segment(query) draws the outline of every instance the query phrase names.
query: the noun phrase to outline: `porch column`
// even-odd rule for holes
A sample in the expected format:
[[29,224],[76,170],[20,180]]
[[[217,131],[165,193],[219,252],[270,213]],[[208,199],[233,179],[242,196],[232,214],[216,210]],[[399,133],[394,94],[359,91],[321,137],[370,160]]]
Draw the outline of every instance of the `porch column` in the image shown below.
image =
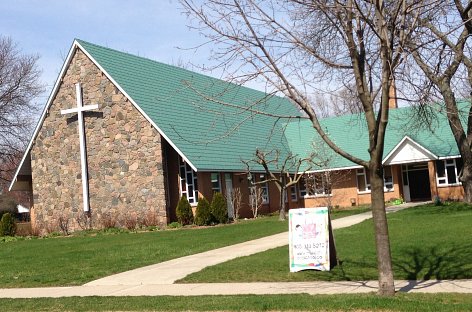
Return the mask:
[[428,160],[428,166],[430,185],[432,201],[437,195],[438,197],[438,191],[436,177],[436,169],[435,162],[434,160],[430,160],[429,162]]

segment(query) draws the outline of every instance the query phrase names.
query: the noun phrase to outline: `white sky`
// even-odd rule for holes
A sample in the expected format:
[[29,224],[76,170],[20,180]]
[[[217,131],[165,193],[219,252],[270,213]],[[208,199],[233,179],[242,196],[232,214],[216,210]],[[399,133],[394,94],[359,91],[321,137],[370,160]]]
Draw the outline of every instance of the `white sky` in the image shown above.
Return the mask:
[[41,80],[46,86],[46,92],[36,101],[40,108],[44,105],[74,38],[78,38],[83,40],[145,57],[168,64],[185,64],[189,63],[201,65],[208,63],[207,59],[209,53],[207,48],[201,48],[197,51],[178,49],[194,47],[205,40],[195,32],[188,29],[188,22],[177,0],[113,0],[0,0],[0,35],[11,37],[25,54],[38,54],[40,58],[38,64],[42,72]]

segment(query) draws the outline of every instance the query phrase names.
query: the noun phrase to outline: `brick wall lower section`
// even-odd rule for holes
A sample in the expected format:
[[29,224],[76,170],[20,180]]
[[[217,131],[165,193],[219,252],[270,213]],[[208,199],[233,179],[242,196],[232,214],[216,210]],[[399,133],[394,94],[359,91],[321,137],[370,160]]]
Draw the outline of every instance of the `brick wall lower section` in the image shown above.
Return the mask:
[[150,219],[155,218],[158,223],[167,223],[163,166],[163,153],[161,145],[161,136],[128,100],[88,58],[81,50],[76,50],[46,117],[32,148],[32,167],[34,210],[34,225],[44,232],[58,230],[58,220],[69,220],[69,229],[78,229],[83,215],[79,141],[77,114],[61,115],[61,110],[76,107],[75,83],[80,82],[82,86],[84,104],[99,104],[99,109],[84,114],[89,181],[89,186],[92,227],[97,228],[101,227],[106,219],[114,219],[122,224],[126,218]]

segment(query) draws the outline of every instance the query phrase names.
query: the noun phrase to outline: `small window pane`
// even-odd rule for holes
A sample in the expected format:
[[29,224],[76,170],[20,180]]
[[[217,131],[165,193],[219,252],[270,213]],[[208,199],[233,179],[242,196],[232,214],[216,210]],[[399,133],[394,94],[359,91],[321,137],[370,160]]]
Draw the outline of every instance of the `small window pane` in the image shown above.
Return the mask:
[[213,192],[220,192],[220,183],[219,174],[217,173],[211,173],[211,180],[212,188]]
[[463,162],[461,158],[457,158],[456,160],[456,164],[457,174],[459,175],[461,171],[463,166]]
[[447,178],[448,184],[453,184],[457,183],[457,181],[455,171],[455,167],[453,166],[448,166],[446,167],[447,173]]
[[445,172],[444,161],[442,160],[437,160],[436,162],[437,176],[440,177],[445,177]]
[[366,188],[365,179],[364,175],[357,175],[358,190],[361,191],[366,191]]

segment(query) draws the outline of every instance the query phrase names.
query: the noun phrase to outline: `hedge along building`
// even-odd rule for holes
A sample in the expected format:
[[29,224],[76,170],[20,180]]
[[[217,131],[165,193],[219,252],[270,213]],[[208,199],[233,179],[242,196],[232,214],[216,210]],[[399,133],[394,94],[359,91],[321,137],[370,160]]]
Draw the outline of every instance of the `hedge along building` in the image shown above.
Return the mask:
[[[290,153],[304,157],[314,151],[322,159],[321,167],[315,168],[302,183],[291,188],[287,198],[289,208],[331,204],[345,206],[370,202],[369,185],[364,169],[330,152],[321,144],[310,124],[288,100],[182,69],[75,39],[11,185],[10,190],[29,190],[33,196],[32,223],[40,229],[53,229],[59,219],[70,220],[70,228],[76,228],[85,211],[96,228],[106,218],[129,217],[141,218],[156,217],[162,225],[175,220],[175,208],[180,197],[185,195],[194,207],[200,195],[210,198],[217,190],[230,197],[233,189],[240,188],[242,195],[242,216],[250,216],[247,166],[241,161],[254,159],[256,150],[279,151],[282,158]],[[430,199],[437,195],[444,197],[460,197],[462,192],[457,180],[460,164],[456,147],[446,121],[439,113],[435,133],[423,129],[407,131],[409,109],[396,109],[392,114],[385,145],[385,180],[386,199],[403,197],[407,200]],[[367,135],[360,114],[324,119],[322,123],[335,142],[354,155],[367,159]],[[261,184],[264,202],[261,212],[277,211],[279,205],[277,188],[272,184]],[[262,181],[265,177],[261,167],[253,167],[255,181]],[[229,200],[227,209],[233,209]]]

